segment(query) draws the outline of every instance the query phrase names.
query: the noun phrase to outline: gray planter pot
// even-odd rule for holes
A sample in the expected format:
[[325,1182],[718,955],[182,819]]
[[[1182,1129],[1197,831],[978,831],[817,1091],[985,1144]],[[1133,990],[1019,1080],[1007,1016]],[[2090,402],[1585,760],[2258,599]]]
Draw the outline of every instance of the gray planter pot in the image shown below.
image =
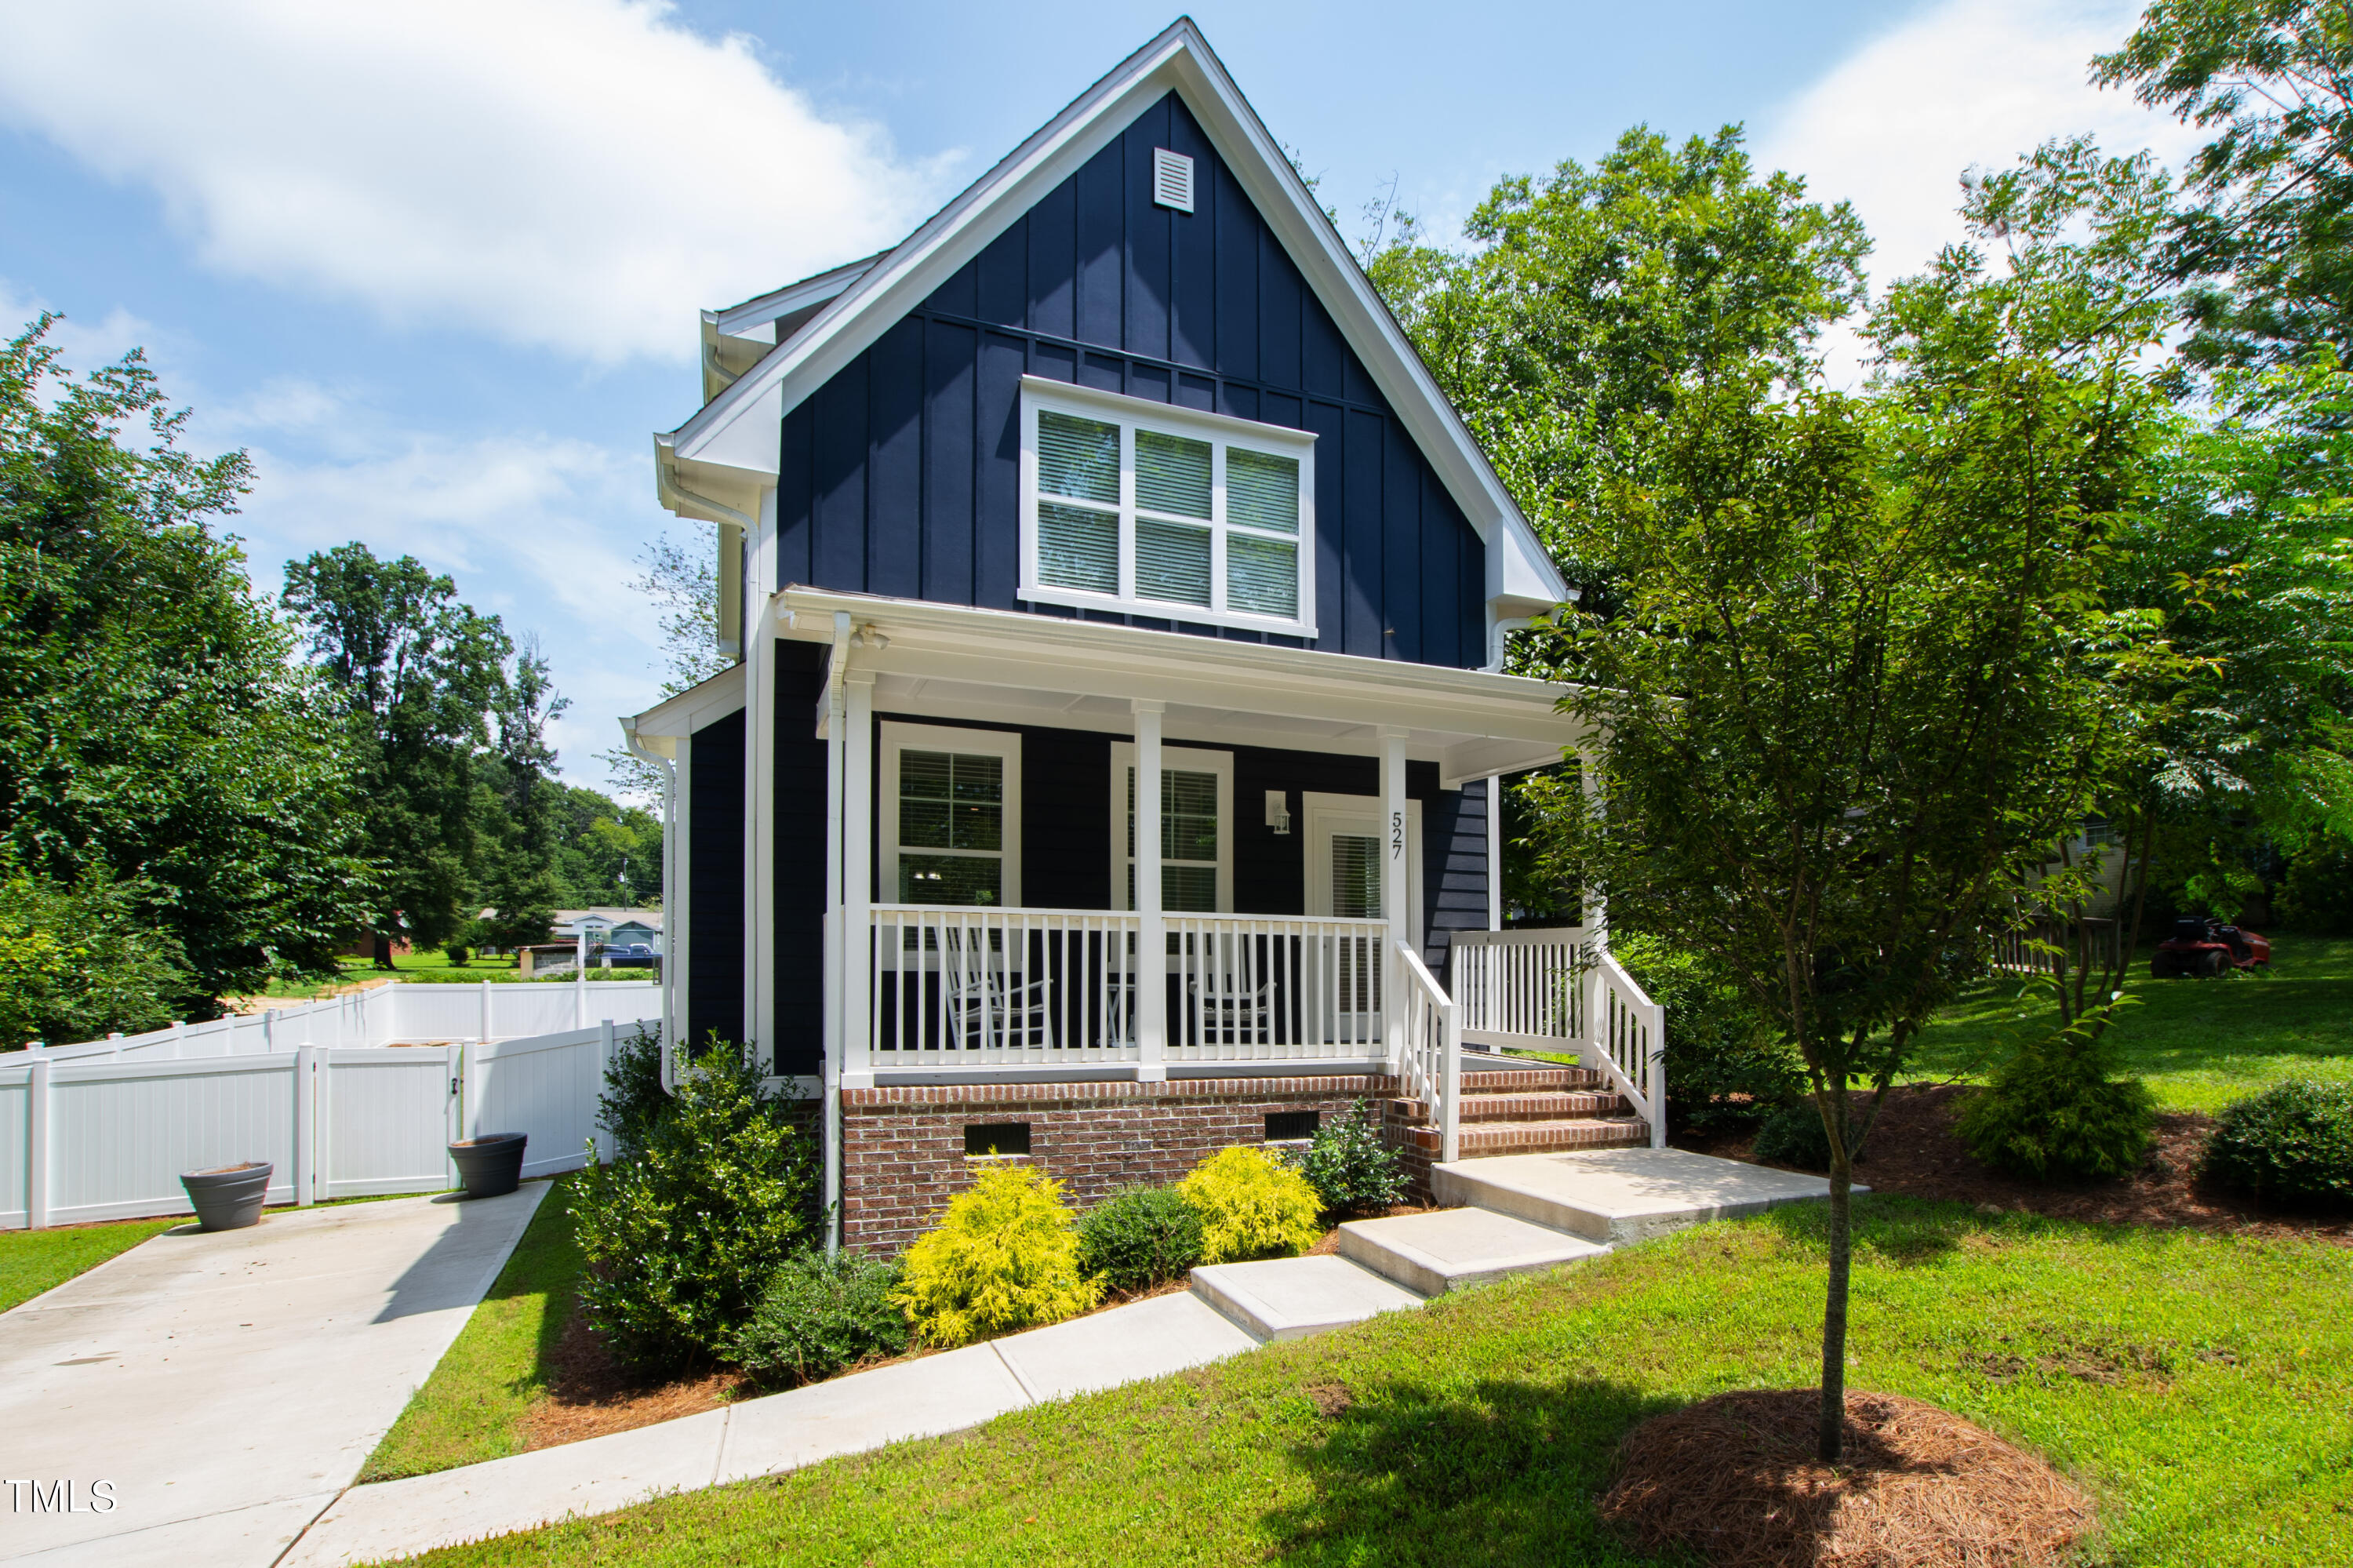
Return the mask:
[[197,1217],[200,1229],[207,1232],[248,1227],[259,1223],[274,1167],[268,1162],[248,1161],[239,1164],[183,1173],[180,1180]]
[[492,1133],[448,1145],[448,1152],[456,1165],[468,1199],[493,1197],[515,1192],[519,1184],[528,1135],[520,1133]]

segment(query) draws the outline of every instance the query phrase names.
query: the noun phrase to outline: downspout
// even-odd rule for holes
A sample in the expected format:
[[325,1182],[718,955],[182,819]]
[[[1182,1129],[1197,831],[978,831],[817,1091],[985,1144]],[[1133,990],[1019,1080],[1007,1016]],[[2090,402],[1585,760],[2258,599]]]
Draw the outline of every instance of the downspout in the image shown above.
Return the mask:
[[675,759],[649,749],[638,737],[634,715],[620,718],[627,753],[659,768],[662,778],[662,818],[664,833],[661,869],[665,931],[660,967],[659,1079],[665,1091],[674,1091],[676,1080],[673,1050],[678,1023],[675,989],[678,973],[669,936],[673,925],[670,915],[674,908],[677,804]]
[[1524,630],[1531,625],[1533,618],[1500,618],[1492,624],[1489,641],[1490,662],[1482,668],[1482,673],[1504,673],[1507,655],[1507,637],[1510,632]]
[[846,1054],[845,1000],[848,993],[847,965],[852,944],[843,927],[846,907],[844,826],[847,789],[847,693],[845,677],[852,631],[851,615],[839,611],[835,613],[825,697],[825,731],[828,742],[827,895],[827,951],[825,955],[823,1092],[824,1190],[828,1255],[839,1254],[841,1241],[842,1154],[841,1075]]

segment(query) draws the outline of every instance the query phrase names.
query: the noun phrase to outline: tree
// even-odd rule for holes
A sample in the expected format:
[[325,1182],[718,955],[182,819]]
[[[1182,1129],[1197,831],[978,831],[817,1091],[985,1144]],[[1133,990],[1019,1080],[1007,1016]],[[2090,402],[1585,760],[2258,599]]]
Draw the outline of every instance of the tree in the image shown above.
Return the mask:
[[391,968],[391,942],[396,934],[422,946],[439,945],[459,933],[471,911],[463,908],[481,870],[472,801],[478,754],[489,740],[488,716],[506,694],[502,662],[513,649],[500,622],[458,601],[452,580],[430,573],[412,556],[386,562],[354,542],[289,565],[283,600],[308,631],[314,662],[340,698],[344,725],[364,772],[365,841],[387,866],[369,916],[379,967]]
[[[248,487],[249,466],[242,452],[200,460],[179,447],[186,413],[172,411],[139,353],[76,381],[61,375],[45,316],[0,351],[0,847],[17,873],[41,885],[24,906],[56,911],[94,899],[124,921],[150,927],[165,1016],[213,1017],[221,995],[333,969],[335,948],[365,904],[374,873],[357,841],[351,761],[320,683],[290,660],[293,633],[251,590],[238,548],[210,527]],[[82,1015],[118,1028],[145,1009]]]
[[2094,59],[2095,81],[2131,88],[2139,101],[2218,132],[2189,165],[2189,185],[2201,200],[2175,216],[2155,260],[2170,278],[2183,285],[2180,317],[2191,329],[2182,355],[2200,368],[2279,363],[2316,346],[2328,346],[2341,363],[2353,357],[2353,28],[2339,0],[2157,0],[2122,48]]
[[525,634],[512,660],[494,710],[495,743],[480,761],[476,787],[476,832],[483,865],[478,897],[481,906],[491,910],[480,939],[508,948],[547,941],[565,891],[555,863],[558,850],[555,803],[564,788],[553,779],[558,756],[545,738],[545,727],[570,705],[554,691],[549,667],[535,636]]
[[1806,202],[1804,182],[1783,172],[1757,179],[1737,126],[1675,146],[1646,126],[1630,130],[1594,168],[1566,161],[1542,179],[1516,175],[1499,182],[1464,227],[1476,249],[1459,254],[1424,244],[1409,218],[1398,239],[1372,255],[1372,280],[1575,585],[1606,598],[1611,552],[1590,534],[1593,490],[1614,444],[1637,438],[1683,393],[1764,363],[1792,383],[1803,381],[1820,333],[1862,303],[1867,237],[1851,207]]
[[131,1033],[158,1028],[172,1021],[174,1005],[190,991],[190,979],[178,940],[152,917],[155,888],[115,883],[103,866],[92,865],[72,887],[60,887],[17,871],[0,877],[0,1049],[14,1050],[35,1039],[57,1044],[97,1038],[112,1031]]
[[599,791],[577,786],[563,787],[555,810],[559,845],[557,867],[566,896],[578,906],[615,906],[627,907],[658,906],[661,901],[661,861],[663,829],[659,819],[640,808],[623,806]]
[[1989,939],[2046,890],[2050,849],[2078,826],[2135,727],[2130,665],[2145,650],[2145,626],[2102,609],[2099,572],[2137,460],[2138,384],[2121,369],[2086,379],[2032,355],[2005,355],[1979,366],[1968,397],[1947,387],[1892,386],[1860,400],[1816,391],[1776,401],[1766,367],[1686,394],[1644,434],[1642,468],[1609,476],[1622,601],[1611,615],[1577,609],[1561,621],[1592,682],[1564,702],[1600,736],[1590,810],[1577,782],[1551,787],[1544,832],[1557,876],[1641,909],[1649,929],[1720,966],[1798,1049],[1831,1148],[1830,1277],[1824,1319],[1820,1453],[1830,1462],[1841,1454],[1852,1163],[1918,1030]]
[[[718,585],[713,548],[707,525],[698,525],[696,545],[683,544],[667,534],[650,542],[639,560],[644,570],[629,586],[654,600],[663,657],[662,695],[673,695],[726,670],[733,662],[718,648]],[[625,793],[658,800],[663,791],[660,769],[619,747],[597,755]]]

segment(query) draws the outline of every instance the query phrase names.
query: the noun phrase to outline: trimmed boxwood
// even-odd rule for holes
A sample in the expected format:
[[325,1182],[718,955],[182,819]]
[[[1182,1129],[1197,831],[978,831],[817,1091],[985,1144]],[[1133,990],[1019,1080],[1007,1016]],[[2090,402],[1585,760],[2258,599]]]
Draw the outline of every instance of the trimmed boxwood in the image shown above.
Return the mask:
[[1134,1188],[1115,1194],[1089,1211],[1078,1223],[1081,1272],[1123,1293],[1142,1290],[1182,1276],[1203,1261],[1203,1226],[1200,1213],[1173,1187]]
[[2286,1207],[2353,1209],[2353,1086],[2300,1081],[2284,1082],[2253,1097],[2233,1103],[2220,1115],[2208,1139],[2202,1173],[2218,1183]]

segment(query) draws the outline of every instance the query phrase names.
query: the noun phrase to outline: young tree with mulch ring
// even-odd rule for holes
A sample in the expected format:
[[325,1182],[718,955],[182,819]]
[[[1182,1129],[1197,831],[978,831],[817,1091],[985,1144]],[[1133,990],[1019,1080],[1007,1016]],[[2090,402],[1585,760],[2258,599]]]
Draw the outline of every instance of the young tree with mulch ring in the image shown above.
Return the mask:
[[1762,373],[1688,394],[1614,487],[1612,535],[1626,595],[1614,617],[1564,612],[1558,627],[1591,683],[1563,701],[1599,740],[1589,776],[1538,789],[1553,874],[1641,909],[1649,929],[1716,959],[1798,1049],[1830,1147],[1830,1277],[1824,1320],[1819,1453],[1831,1463],[1842,1453],[1852,1163],[1916,1033],[1993,933],[2016,926],[2033,874],[2082,820],[2135,716],[2120,670],[2139,653],[2137,623],[2106,615],[2096,595],[2098,564],[2135,461],[2136,383],[2072,376],[2031,354],[1987,363],[1968,397],[1809,394],[1776,400]]

